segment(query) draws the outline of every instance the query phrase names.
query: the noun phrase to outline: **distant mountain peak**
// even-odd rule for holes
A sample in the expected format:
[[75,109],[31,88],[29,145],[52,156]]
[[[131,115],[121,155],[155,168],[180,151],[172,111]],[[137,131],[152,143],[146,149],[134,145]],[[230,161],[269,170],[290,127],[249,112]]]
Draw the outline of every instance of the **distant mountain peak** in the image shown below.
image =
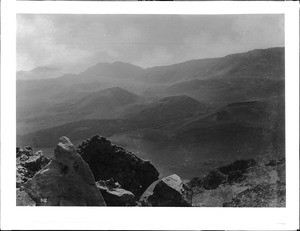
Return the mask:
[[59,76],[64,74],[65,72],[62,68],[58,67],[50,66],[38,66],[31,70],[27,71],[19,71],[15,74],[17,75],[17,79],[31,80],[34,79],[42,79],[55,78]]
[[186,101],[198,103],[200,102],[195,99],[186,95],[178,95],[176,96],[171,96],[165,97],[159,100],[158,102],[162,103],[166,103],[181,102],[188,102]]
[[97,91],[100,92],[104,92],[119,93],[125,93],[134,95],[136,95],[120,87],[110,87],[112,88],[107,88]]
[[31,70],[31,72],[40,73],[50,72],[54,72],[60,70],[61,70],[61,68],[52,66],[39,66]]
[[132,67],[142,69],[144,69],[138,66],[127,62],[119,61],[115,61],[113,62],[100,62],[89,68],[98,67],[119,67],[117,66],[122,67]]

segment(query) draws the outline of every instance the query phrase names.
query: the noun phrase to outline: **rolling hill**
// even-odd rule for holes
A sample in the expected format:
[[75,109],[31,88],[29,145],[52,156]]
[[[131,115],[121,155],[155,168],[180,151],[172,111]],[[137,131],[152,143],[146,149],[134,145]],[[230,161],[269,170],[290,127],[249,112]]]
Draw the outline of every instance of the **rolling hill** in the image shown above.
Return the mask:
[[142,98],[121,88],[115,87],[93,92],[78,94],[74,97],[61,103],[58,103],[51,106],[38,114],[34,114],[19,120],[19,130],[25,132],[43,129],[44,128],[48,128],[67,123],[81,120],[94,119],[115,119],[120,117],[125,109],[131,105],[143,102]]
[[[155,120],[155,110],[164,111],[160,101],[152,104],[161,106],[156,107],[152,106],[126,119],[118,120],[87,120],[70,123],[18,137],[18,145],[31,145],[35,147],[52,147],[59,136],[66,135],[79,144],[81,140],[87,139],[95,134],[99,134],[108,137],[115,143],[131,150],[152,161],[163,173],[167,171],[171,172],[175,170],[185,177],[197,176],[204,171],[221,163],[243,158],[251,158],[260,155],[283,155],[284,151],[284,106],[266,101],[251,101],[234,103],[205,114],[193,113],[194,103],[201,104],[185,97],[174,97],[179,101],[184,99],[191,102],[190,109],[191,113],[183,114],[173,117],[177,113],[166,114],[163,120]],[[184,102],[181,109],[176,106],[176,110],[184,112],[183,108],[187,108]],[[169,105],[167,105],[165,112],[169,112]],[[167,98],[161,101],[171,101]]]
[[174,95],[185,94],[189,96],[202,101],[208,103],[219,106],[241,101],[254,100],[259,100],[276,96],[284,94],[284,80],[275,80],[260,78],[225,78],[221,79],[209,79],[203,80],[197,79],[186,81],[181,82],[170,86],[163,90],[161,94],[170,95]]
[[133,115],[126,117],[130,120],[134,121],[141,128],[153,127],[160,126],[168,126],[173,123],[180,121],[181,122],[195,116],[207,113],[209,109],[208,106],[190,97],[185,95],[180,95],[176,96],[166,97],[161,99],[155,102],[145,105],[143,110]]
[[150,68],[146,69],[145,80],[152,82],[156,82],[172,84],[173,83],[195,79],[228,78],[226,77],[235,78],[266,78],[275,80],[284,79],[284,48],[270,48],[268,49],[260,49],[254,50],[244,53],[230,55],[220,58],[193,60],[173,65]]

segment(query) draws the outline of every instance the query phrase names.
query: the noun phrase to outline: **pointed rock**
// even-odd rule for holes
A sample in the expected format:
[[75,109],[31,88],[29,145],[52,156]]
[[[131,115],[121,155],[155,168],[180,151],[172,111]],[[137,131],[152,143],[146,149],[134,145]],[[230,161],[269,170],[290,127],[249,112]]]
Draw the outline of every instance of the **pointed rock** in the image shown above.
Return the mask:
[[27,181],[24,185],[24,189],[35,202],[37,205],[58,206],[104,206],[105,204],[103,197],[96,186],[94,178],[88,166],[77,152],[75,148],[68,138],[63,137],[58,141],[60,141],[54,151],[54,159],[32,178]]
[[153,195],[149,196],[148,199],[148,203],[153,206],[170,206],[187,207],[192,206],[191,193],[190,189],[184,184],[178,175],[174,174],[160,180],[156,185],[153,191]]

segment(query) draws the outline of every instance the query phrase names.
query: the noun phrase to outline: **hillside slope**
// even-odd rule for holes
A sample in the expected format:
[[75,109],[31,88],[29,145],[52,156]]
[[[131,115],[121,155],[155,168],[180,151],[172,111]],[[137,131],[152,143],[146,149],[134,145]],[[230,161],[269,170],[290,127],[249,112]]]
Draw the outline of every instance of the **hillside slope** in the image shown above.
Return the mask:
[[[187,103],[182,104],[182,108],[175,107],[176,111],[181,113],[172,112],[169,107],[174,103],[166,103],[167,107],[163,109],[161,101],[154,103],[148,108],[126,119],[112,120],[86,120],[70,123],[60,126],[17,137],[18,146],[29,145],[40,148],[53,146],[58,137],[66,135],[76,142],[85,139],[94,134],[100,134],[109,138],[115,143],[129,149],[142,156],[151,160],[161,169],[180,173],[184,177],[189,177],[195,175],[201,175],[202,172],[223,162],[228,162],[240,158],[251,158],[260,155],[268,154],[276,156],[284,156],[284,107],[278,108],[277,104],[273,105],[268,102],[254,101],[241,102],[228,105],[212,112],[201,114],[193,104],[203,106],[200,102],[188,98],[187,102],[191,102],[189,109]],[[159,114],[164,117],[154,117]]]
[[149,68],[146,71],[145,80],[163,83],[174,83],[180,81],[195,79],[228,78],[226,77],[235,78],[269,78],[275,80],[284,79],[284,48],[270,48],[268,49],[260,49],[238,54],[234,54],[219,58],[193,60],[173,65]]

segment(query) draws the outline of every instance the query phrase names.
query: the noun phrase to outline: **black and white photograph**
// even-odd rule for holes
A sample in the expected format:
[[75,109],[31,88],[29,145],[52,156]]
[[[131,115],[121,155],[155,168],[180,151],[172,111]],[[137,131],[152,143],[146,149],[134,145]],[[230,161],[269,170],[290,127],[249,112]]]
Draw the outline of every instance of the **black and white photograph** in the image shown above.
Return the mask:
[[240,15],[151,15],[17,14],[17,25],[16,109],[17,113],[16,184],[18,206],[139,206],[182,207],[286,207],[285,148],[285,59],[284,16],[280,14]]
[[1,207],[0,228],[4,230],[296,230],[299,226],[299,24],[299,4],[289,1],[276,2],[266,1],[149,2],[61,1],[1,0],[1,173]]

